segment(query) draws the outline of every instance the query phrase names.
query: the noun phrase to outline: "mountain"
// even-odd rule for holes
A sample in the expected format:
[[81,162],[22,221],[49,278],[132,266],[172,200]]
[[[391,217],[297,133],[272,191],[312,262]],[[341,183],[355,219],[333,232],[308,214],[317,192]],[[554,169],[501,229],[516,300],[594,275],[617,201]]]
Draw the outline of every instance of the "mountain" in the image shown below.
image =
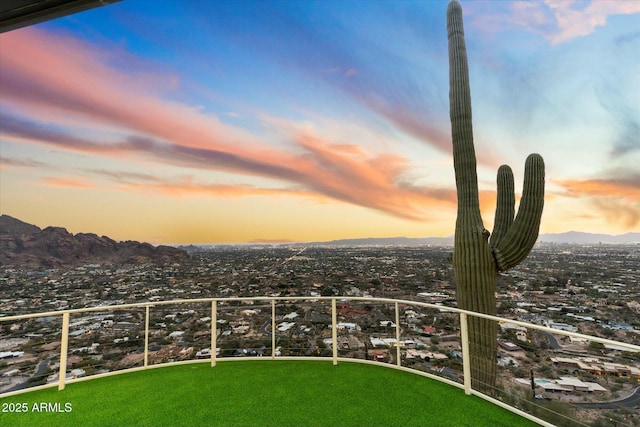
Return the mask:
[[[538,243],[571,244],[596,244],[600,243],[613,244],[629,244],[640,243],[640,233],[636,232],[632,232],[620,235],[599,234],[571,231],[570,232],[554,234],[541,234],[537,240]],[[371,238],[349,239],[336,240],[323,242],[313,242],[307,244],[318,246],[365,246],[388,245],[425,245],[452,246],[454,242],[454,236],[447,237],[435,237],[413,238],[402,237],[384,238]]]
[[538,239],[538,243],[562,243],[585,244],[596,244],[600,243],[615,244],[627,244],[640,243],[640,232],[634,232],[618,235],[599,234],[571,231],[570,232],[551,234],[541,234]]
[[116,242],[108,237],[87,233],[79,233],[75,235],[60,227],[48,227],[41,229],[34,225],[29,224],[7,215],[0,215],[0,266],[11,265],[32,268],[56,268],[62,266],[96,263],[100,264],[107,263],[116,264],[120,263],[135,264],[151,262],[181,262],[189,257],[186,251],[168,246],[154,246],[150,244],[133,241]]
[[[454,236],[446,237],[434,237],[412,238],[403,237],[343,239],[330,241],[295,243],[296,246],[373,246],[396,245],[408,246],[419,245],[452,246],[454,243]],[[571,232],[552,234],[542,234],[538,237],[537,242],[543,244],[596,244],[600,243],[611,244],[631,244],[640,243],[640,233],[636,232],[632,232],[620,235],[614,235],[590,233],[571,231]],[[290,243],[281,243],[284,245],[290,245]]]
[[317,246],[382,246],[387,245],[400,246],[423,245],[427,245],[448,246],[453,245],[453,236],[448,237],[435,237],[413,238],[402,237],[380,238],[369,238],[345,239],[322,242],[313,242],[307,244]]

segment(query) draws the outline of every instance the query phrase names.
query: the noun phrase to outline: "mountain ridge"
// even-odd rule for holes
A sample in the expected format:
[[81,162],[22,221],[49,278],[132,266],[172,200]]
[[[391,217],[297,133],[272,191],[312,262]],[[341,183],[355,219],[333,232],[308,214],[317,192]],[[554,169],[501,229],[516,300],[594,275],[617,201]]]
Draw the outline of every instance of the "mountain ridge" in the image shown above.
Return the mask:
[[[437,246],[454,246],[454,235],[444,237],[431,237],[413,238],[400,236],[383,238],[360,238],[342,239],[327,241],[298,242],[292,241],[273,241],[269,242],[255,241],[245,243],[211,244],[194,244],[177,246],[191,252],[196,252],[212,248],[243,246],[292,246],[296,247],[309,246],[398,246],[402,245],[407,246],[432,245]],[[536,244],[640,244],[640,232],[632,232],[615,235],[571,231],[563,233],[546,233],[539,236]]]
[[101,236],[91,233],[79,233],[74,235],[62,227],[49,226],[43,229],[7,215],[0,215],[0,266],[17,266],[31,268],[56,268],[64,266],[96,263],[135,264],[151,262],[178,262],[186,259],[190,256],[184,250],[168,246],[154,246],[148,243],[133,241],[126,241],[118,242],[106,236]]
[[[610,244],[629,244],[640,243],[640,232],[630,232],[618,235],[613,235],[598,233],[592,233],[573,231],[561,233],[548,233],[540,234],[537,240],[537,244],[553,243],[558,244],[597,244],[601,243]],[[352,245],[354,246],[363,245],[435,245],[452,246],[454,242],[454,236],[449,236],[445,237],[433,237],[411,238],[406,237],[374,238],[342,239],[324,242],[310,242],[309,245],[330,245],[345,246]]]

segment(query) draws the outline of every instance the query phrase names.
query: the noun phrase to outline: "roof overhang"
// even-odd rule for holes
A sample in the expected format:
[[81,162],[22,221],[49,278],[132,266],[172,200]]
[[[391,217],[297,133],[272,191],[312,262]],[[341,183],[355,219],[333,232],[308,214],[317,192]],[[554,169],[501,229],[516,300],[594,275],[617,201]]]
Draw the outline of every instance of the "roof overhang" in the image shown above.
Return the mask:
[[57,18],[80,12],[120,1],[121,0],[2,0],[0,3],[0,33],[24,27]]

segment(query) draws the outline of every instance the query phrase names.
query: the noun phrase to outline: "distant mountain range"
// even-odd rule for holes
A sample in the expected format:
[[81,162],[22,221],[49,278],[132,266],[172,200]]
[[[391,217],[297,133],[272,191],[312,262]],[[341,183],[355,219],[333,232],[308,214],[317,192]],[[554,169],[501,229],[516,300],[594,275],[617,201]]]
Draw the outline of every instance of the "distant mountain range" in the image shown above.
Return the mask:
[[7,215],[0,215],[0,265],[5,266],[10,265],[36,269],[41,268],[55,268],[68,265],[117,263],[134,264],[153,262],[179,262],[189,257],[186,251],[168,246],[154,246],[150,244],[133,241],[117,242],[105,236],[100,237],[94,234],[80,233],[75,235],[60,227],[48,227],[41,229],[34,225],[29,224]]
[[[441,246],[454,246],[454,236],[434,237],[412,238],[404,237],[372,238],[343,239],[330,241],[300,242],[283,241],[279,242],[264,242],[258,241],[245,244],[219,244],[199,245],[179,246],[190,253],[205,251],[209,249],[242,246],[292,246],[296,247],[313,246],[327,247],[336,246],[418,246],[422,245]],[[566,233],[550,234],[541,234],[537,240],[538,244],[640,244],[640,233],[635,232],[618,235],[597,234],[571,231]]]
[[541,234],[538,239],[538,242],[545,243],[563,243],[586,244],[595,244],[599,243],[614,244],[627,244],[640,243],[640,232],[631,232],[619,235],[612,235],[569,231],[569,232],[554,234]]
[[[571,231],[570,232],[551,234],[541,234],[538,238],[537,243],[570,244],[596,244],[600,243],[611,244],[629,244],[640,243],[640,232],[633,232],[620,235],[599,234]],[[382,238],[345,239],[323,242],[315,242],[309,243],[310,245],[329,246],[356,246],[379,245],[419,245],[452,246],[454,243],[454,236],[447,237],[435,237],[413,238],[402,237]]]
[[453,236],[448,237],[434,237],[414,238],[402,237],[380,238],[370,238],[344,239],[321,242],[310,242],[305,244],[316,246],[364,246],[387,245],[402,246],[423,245],[446,246],[453,245],[454,241]]
[[[67,265],[116,263],[180,262],[188,258],[188,253],[212,247],[232,246],[234,245],[193,245],[176,248],[171,246],[154,246],[150,244],[133,241],[117,242],[108,237],[89,233],[79,233],[75,235],[60,227],[47,227],[43,229],[7,215],[0,215],[0,266],[14,265],[30,268],[54,268]],[[313,246],[381,246],[385,245],[406,246],[426,245],[441,246],[452,246],[454,241],[453,236],[441,237],[408,238],[404,237],[347,239],[319,242],[293,243],[284,241],[279,245]],[[538,239],[538,243],[561,244],[640,244],[640,233],[635,232],[618,235],[597,234],[571,231],[557,234],[541,234]],[[268,245],[265,243],[255,243],[251,245]]]

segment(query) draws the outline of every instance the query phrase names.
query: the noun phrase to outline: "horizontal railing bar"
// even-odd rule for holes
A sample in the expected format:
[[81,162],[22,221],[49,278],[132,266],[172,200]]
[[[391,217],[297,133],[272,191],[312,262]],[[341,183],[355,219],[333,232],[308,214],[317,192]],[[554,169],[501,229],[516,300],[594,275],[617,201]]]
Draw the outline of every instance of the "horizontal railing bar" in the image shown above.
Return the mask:
[[264,296],[260,297],[236,297],[183,299],[163,301],[145,302],[106,306],[102,306],[37,313],[0,317],[0,322],[42,317],[62,316],[66,312],[73,314],[100,311],[113,311],[134,308],[151,307],[164,305],[181,304],[208,303],[215,301],[219,303],[241,301],[328,301],[335,300],[339,302],[350,301],[396,303],[424,307],[452,313],[464,313],[468,315],[500,322],[507,322],[517,325],[550,333],[584,339],[627,349],[632,352],[640,352],[640,346],[627,343],[548,327],[506,318],[450,307],[434,304],[402,299],[368,297],[318,296],[295,296],[281,297]]

